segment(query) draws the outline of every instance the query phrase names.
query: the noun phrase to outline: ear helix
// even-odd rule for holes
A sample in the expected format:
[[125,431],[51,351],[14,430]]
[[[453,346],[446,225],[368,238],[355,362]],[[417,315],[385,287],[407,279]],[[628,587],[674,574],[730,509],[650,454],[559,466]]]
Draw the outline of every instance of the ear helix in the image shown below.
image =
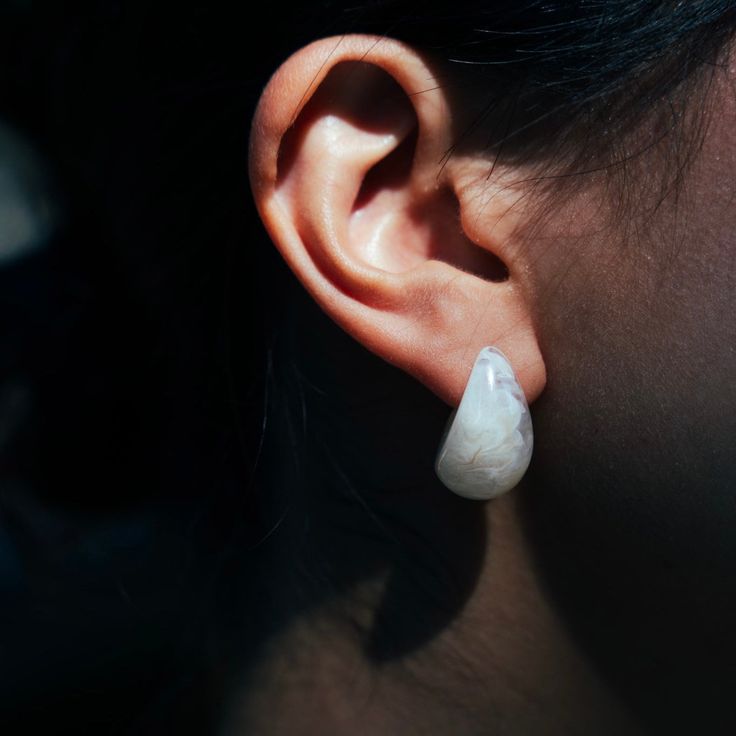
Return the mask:
[[533,432],[531,418],[525,395],[508,360],[501,351],[489,345],[481,350],[476,359],[459,405],[450,416],[436,457],[435,470],[438,477],[450,490],[463,497],[479,500],[491,499],[508,491],[518,484],[529,466],[533,448]]

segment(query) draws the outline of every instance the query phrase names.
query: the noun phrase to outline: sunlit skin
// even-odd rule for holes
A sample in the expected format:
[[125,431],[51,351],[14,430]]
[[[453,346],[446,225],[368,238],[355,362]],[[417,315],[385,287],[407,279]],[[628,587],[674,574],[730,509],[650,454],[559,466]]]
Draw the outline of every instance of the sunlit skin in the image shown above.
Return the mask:
[[[730,628],[736,597],[729,568],[732,553],[736,381],[733,368],[736,339],[736,209],[733,173],[736,168],[736,68],[731,55],[707,92],[703,146],[683,172],[679,186],[660,192],[667,173],[667,144],[630,166],[625,217],[611,171],[581,174],[574,189],[551,190],[542,208],[529,170],[501,164],[489,179],[489,154],[460,150],[439,167],[467,110],[454,108],[424,55],[391,40],[358,36],[318,41],[290,58],[268,84],[253,122],[250,174],[255,201],[271,239],[321,310],[359,343],[427,388],[448,405],[457,406],[474,357],[483,345],[498,345],[510,359],[533,411],[536,450],[528,476],[508,496],[482,506],[431,490],[403,507],[403,520],[427,545],[427,556],[446,552],[449,566],[475,561],[472,589],[450,622],[409,655],[378,665],[366,659],[352,620],[368,627],[387,586],[387,574],[377,574],[293,622],[272,641],[233,710],[232,733],[481,734],[637,734],[643,718],[669,723],[694,717],[685,696],[703,697],[704,719],[718,717],[718,688],[707,686],[710,663],[715,683],[724,684],[725,663],[736,647]],[[471,517],[487,531],[473,536],[483,548],[478,554],[434,535],[437,522],[458,532]],[[371,195],[360,199],[366,175],[415,134],[416,152],[370,180]],[[388,77],[406,94],[380,106],[370,96],[372,79],[385,92]],[[375,68],[361,67],[365,85],[350,85],[335,67],[356,60]],[[650,686],[652,707],[643,717],[633,689],[637,672]],[[666,660],[661,679],[633,664]],[[489,255],[504,264],[509,278],[491,279]]]

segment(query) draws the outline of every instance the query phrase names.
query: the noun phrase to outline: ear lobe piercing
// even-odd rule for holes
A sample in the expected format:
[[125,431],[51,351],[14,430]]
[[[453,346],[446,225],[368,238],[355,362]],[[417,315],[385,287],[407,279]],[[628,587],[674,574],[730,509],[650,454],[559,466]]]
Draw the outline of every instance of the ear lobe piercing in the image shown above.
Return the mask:
[[524,393],[507,358],[496,347],[488,346],[480,351],[474,364],[460,403],[450,416],[440,444],[435,463],[435,472],[444,485],[460,496],[478,500],[487,500],[505,493],[518,484],[529,466],[533,448],[533,431],[530,413]]

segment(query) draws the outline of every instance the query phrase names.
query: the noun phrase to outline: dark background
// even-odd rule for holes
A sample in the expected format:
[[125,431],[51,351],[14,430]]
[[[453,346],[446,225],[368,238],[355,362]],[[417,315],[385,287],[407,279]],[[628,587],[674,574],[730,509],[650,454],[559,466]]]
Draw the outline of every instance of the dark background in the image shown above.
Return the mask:
[[252,500],[253,472],[261,432],[268,349],[290,277],[264,242],[253,213],[247,182],[247,139],[250,117],[267,72],[285,52],[276,41],[259,49],[252,20],[191,4],[171,10],[140,3],[5,2],[0,8],[0,729],[4,734],[59,733],[211,732],[211,650],[229,608],[220,603],[248,573],[233,559],[234,549],[258,540],[264,522]]

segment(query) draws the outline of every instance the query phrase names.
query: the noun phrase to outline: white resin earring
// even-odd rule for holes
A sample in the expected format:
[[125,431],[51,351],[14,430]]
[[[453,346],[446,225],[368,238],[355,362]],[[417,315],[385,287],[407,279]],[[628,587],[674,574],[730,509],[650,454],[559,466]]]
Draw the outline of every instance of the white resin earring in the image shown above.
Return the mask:
[[517,485],[529,466],[533,447],[533,430],[527,401],[509,362],[499,349],[489,346],[482,349],[477,356],[460,403],[449,417],[436,457],[435,472],[444,485],[457,494],[470,499],[485,500],[499,496]]

